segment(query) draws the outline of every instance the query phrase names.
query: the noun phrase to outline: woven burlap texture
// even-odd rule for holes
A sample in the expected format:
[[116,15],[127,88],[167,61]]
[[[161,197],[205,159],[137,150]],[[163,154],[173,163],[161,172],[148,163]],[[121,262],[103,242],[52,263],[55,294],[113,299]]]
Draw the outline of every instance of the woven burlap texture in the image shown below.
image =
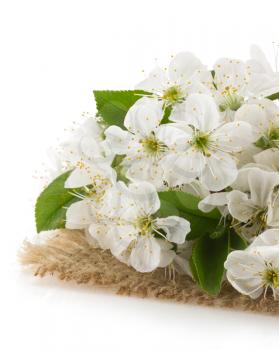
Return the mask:
[[48,274],[54,274],[62,280],[73,281],[80,283],[89,284],[93,286],[102,286],[119,294],[126,295],[132,295],[170,300],[182,303],[200,304],[210,306],[222,307],[279,315],[279,302],[270,297],[253,300],[236,292],[230,285],[224,283],[221,294],[217,297],[211,297],[202,292],[190,278],[176,274],[175,279],[170,279],[166,274],[164,269],[158,269],[152,273],[147,273],[143,274],[138,272],[115,259],[109,252],[94,248],[88,244],[85,234],[81,231],[73,230],[58,230],[55,235],[46,240],[44,244],[35,244],[25,241],[19,254],[20,260],[23,265],[31,267],[37,276],[43,277]]

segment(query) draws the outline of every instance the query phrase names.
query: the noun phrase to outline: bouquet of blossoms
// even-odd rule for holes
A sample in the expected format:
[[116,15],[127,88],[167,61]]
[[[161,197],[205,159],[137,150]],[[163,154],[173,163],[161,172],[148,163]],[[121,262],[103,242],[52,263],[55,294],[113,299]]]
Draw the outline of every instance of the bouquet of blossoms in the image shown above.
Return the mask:
[[157,269],[166,269],[171,274],[189,275],[202,290],[211,295],[219,295],[223,281],[227,280],[238,292],[256,298],[270,291],[275,299],[279,291],[279,108],[275,100],[279,98],[279,73],[274,72],[259,48],[252,46],[250,59],[246,62],[236,59],[220,58],[209,71],[192,53],[182,52],[173,58],[167,70],[157,67],[132,91],[94,91],[98,114],[93,117],[88,114],[85,121],[74,130],[70,138],[55,148],[55,158],[59,165],[59,173],[38,197],[36,205],[36,223],[38,232],[62,228],[83,230],[89,243],[94,247],[110,251],[115,258],[142,273],[149,273]]

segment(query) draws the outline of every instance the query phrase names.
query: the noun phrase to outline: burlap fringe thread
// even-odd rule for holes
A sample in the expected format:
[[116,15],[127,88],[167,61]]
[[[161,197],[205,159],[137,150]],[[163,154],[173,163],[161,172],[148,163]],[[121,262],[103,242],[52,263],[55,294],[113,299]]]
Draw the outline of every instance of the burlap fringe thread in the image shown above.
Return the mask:
[[42,277],[48,274],[56,274],[61,280],[74,281],[80,284],[87,284],[105,287],[119,294],[126,295],[134,295],[142,297],[150,297],[162,299],[167,299],[182,303],[188,303],[230,308],[241,310],[258,312],[279,315],[279,302],[273,300],[270,296],[266,299],[259,299],[255,301],[236,292],[232,287],[225,283],[221,293],[218,297],[211,297],[203,293],[190,278],[183,276],[176,275],[175,281],[166,278],[165,269],[159,269],[152,273],[143,274],[138,272],[115,259],[109,252],[94,248],[87,243],[84,233],[80,231],[64,230],[59,230],[55,236],[47,240],[45,244],[41,245],[33,244],[29,242],[25,242],[20,253],[20,260],[22,264],[30,267],[35,271],[35,275]]

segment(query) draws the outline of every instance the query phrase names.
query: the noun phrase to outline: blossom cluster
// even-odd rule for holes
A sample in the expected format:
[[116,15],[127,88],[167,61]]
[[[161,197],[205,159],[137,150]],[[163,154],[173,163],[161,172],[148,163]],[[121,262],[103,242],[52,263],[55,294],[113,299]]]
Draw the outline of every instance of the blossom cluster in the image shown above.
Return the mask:
[[[276,100],[279,96],[279,73],[274,72],[259,47],[251,47],[251,58],[246,62],[236,59],[220,58],[210,70],[195,56],[188,52],[182,52],[172,59],[167,69],[155,68],[146,79],[137,85],[127,98],[128,92],[119,92],[112,97],[112,92],[102,92],[108,99],[102,106],[96,93],[98,113],[96,117],[88,117],[69,139],[59,145],[56,156],[67,175],[63,184],[64,191],[73,198],[66,207],[64,222],[66,229],[83,229],[91,245],[109,251],[120,261],[143,273],[150,272],[158,268],[167,268],[171,271],[189,275],[206,291],[210,292],[203,277],[209,267],[198,260],[202,251],[201,244],[208,248],[207,254],[213,262],[219,250],[210,248],[225,245],[226,253],[220,251],[222,268],[220,276],[216,273],[216,285],[221,284],[226,280],[240,293],[256,298],[271,291],[275,298],[279,293],[279,108]],[[202,219],[205,224],[196,228]],[[165,198],[175,198],[169,201]]]

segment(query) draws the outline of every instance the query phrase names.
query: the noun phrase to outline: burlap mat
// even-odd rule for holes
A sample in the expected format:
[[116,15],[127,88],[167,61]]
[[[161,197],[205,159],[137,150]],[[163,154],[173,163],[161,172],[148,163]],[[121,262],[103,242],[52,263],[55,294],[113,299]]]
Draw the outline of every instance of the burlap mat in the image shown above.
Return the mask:
[[128,295],[134,295],[142,297],[150,297],[162,299],[167,299],[182,303],[203,304],[203,305],[221,307],[279,315],[279,301],[274,301],[271,295],[264,299],[253,300],[236,292],[233,288],[225,282],[221,293],[218,297],[211,297],[203,293],[190,278],[176,274],[175,279],[170,279],[166,274],[164,269],[158,269],[154,272],[145,274],[139,273],[133,269],[121,263],[108,252],[93,248],[87,242],[84,233],[80,231],[63,230],[59,230],[55,236],[49,239],[42,245],[37,245],[25,241],[20,252],[20,260],[22,264],[31,267],[34,271],[36,276],[44,276],[48,274],[54,274],[62,280],[73,281],[92,285],[105,287],[119,294]]

